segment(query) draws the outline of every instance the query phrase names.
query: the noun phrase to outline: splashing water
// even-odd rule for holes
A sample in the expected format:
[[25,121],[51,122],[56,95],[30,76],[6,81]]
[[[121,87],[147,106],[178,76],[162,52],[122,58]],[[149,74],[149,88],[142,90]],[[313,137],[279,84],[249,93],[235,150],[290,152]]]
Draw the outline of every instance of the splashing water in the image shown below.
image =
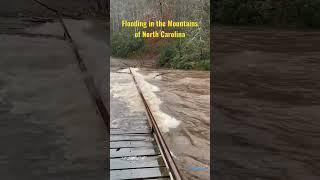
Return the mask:
[[180,124],[180,121],[179,121],[173,117],[161,111],[160,106],[162,103],[161,99],[154,93],[160,91],[159,87],[156,86],[149,83],[144,79],[147,78],[154,77],[156,76],[160,78],[157,79],[161,79],[161,76],[160,76],[156,73],[151,73],[146,76],[144,76],[138,72],[140,70],[137,68],[132,68],[132,72],[135,77],[138,84],[147,101],[161,131],[165,133],[170,131],[170,129],[175,128]]

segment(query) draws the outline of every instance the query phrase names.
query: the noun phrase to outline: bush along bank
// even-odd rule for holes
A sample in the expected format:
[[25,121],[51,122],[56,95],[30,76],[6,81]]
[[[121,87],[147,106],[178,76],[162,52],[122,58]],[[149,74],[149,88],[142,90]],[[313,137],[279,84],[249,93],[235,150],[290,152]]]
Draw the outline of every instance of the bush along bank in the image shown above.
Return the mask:
[[143,51],[145,48],[145,40],[142,38],[135,38],[134,35],[134,31],[125,30],[127,31],[123,31],[113,32],[111,36],[112,51],[112,55],[116,57],[120,57],[124,58],[132,56],[139,52]]
[[160,66],[163,67],[177,69],[185,69],[206,70],[210,70],[210,56],[209,37],[205,40],[200,37],[196,37],[182,38],[168,42],[162,47],[160,51],[159,62],[158,60]]

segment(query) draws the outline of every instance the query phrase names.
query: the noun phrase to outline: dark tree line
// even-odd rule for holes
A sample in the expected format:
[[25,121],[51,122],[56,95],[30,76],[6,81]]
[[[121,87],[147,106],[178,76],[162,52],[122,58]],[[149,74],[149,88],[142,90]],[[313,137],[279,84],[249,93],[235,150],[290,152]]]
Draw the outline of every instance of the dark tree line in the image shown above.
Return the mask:
[[211,19],[213,23],[229,24],[250,25],[261,25],[284,26],[288,26],[295,25],[293,26],[314,27],[320,27],[320,0],[211,0]]

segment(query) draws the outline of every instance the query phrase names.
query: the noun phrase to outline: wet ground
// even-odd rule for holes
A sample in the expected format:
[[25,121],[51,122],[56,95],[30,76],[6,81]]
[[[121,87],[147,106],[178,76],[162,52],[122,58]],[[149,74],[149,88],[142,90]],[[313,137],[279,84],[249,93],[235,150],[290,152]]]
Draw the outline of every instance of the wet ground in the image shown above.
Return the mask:
[[320,32],[312,31],[286,30],[240,27],[214,27],[212,45],[214,57],[213,66],[214,71],[213,80],[213,102],[214,152],[213,156],[214,162],[212,171],[215,179],[230,179],[234,180],[243,179],[282,179],[299,180],[303,179],[314,180],[319,179],[320,175],[318,171],[320,167],[320,125],[319,121],[320,115],[319,111],[320,107],[320,45]]
[[[0,33],[0,114],[1,126],[0,133],[2,149],[0,155],[0,173],[2,179],[106,179],[106,146],[105,125],[97,114],[96,109],[90,98],[84,83],[74,55],[69,44],[61,39],[42,37],[34,37],[19,35],[6,34],[6,29]],[[75,41],[79,46],[80,52],[87,64],[90,72],[94,72],[95,81],[99,83],[98,89],[105,92],[108,74],[108,66],[104,60],[108,55],[108,45],[102,40],[98,40],[88,32],[105,31],[107,29],[97,29],[93,22],[86,21],[66,20],[67,25]],[[30,26],[26,29],[22,28],[20,32],[55,35],[63,37],[61,26],[57,23],[48,23],[36,26]],[[4,23],[10,22],[13,27],[21,21],[12,19]],[[106,98],[109,93],[105,93]]]
[[[142,68],[135,71],[135,75],[144,95],[150,106],[158,125],[162,132],[172,154],[182,175],[186,179],[209,179],[210,166],[209,168],[210,161],[209,157],[210,151],[210,108],[209,101],[210,103],[209,80],[210,82],[209,72],[172,70]],[[118,83],[129,79],[118,79],[127,75],[132,84],[131,77],[126,74],[126,70],[122,70],[121,67],[125,68],[127,65],[134,66],[138,63],[134,60],[128,60],[111,58],[111,68],[113,73],[111,73],[111,93],[117,93],[119,98],[125,96],[126,100],[125,107],[130,107],[132,112],[141,111],[141,109],[133,109],[139,107],[135,98],[139,98],[132,93],[137,90],[133,88],[123,86],[121,87]],[[111,109],[117,109],[116,116],[121,114],[127,112],[126,108],[122,107],[118,104],[116,99],[111,99]],[[111,119],[115,119],[114,115],[111,114]]]

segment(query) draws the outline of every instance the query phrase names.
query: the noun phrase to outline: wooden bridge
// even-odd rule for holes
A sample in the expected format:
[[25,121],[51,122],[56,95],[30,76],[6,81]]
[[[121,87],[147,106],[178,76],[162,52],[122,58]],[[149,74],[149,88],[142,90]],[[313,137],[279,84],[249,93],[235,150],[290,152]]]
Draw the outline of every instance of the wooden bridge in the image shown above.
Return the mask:
[[110,137],[110,175],[111,179],[169,179],[180,180],[181,178],[180,174],[158,127],[147,102],[142,93],[130,68],[129,69],[142,102],[145,107],[145,113],[140,115],[122,117],[112,121],[118,121],[122,123],[115,126],[111,124]]

